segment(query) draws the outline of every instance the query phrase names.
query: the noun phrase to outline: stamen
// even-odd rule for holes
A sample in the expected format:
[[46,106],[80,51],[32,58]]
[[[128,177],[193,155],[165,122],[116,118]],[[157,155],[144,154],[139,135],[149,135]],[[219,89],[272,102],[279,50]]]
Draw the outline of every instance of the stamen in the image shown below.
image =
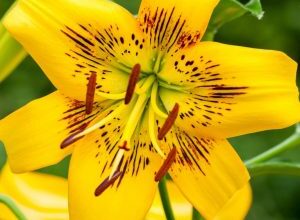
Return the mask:
[[119,150],[115,159],[111,170],[111,175],[110,173],[109,179],[112,179],[115,173],[119,168],[120,161],[121,161],[124,155],[125,151],[121,149],[122,150]]
[[165,122],[161,129],[159,131],[158,136],[158,140],[162,140],[164,137],[172,127],[178,115],[179,109],[179,105],[180,104],[176,103],[173,108],[171,112],[169,113],[168,117]]
[[168,116],[168,115],[161,111],[157,104],[156,98],[157,96],[158,88],[158,84],[159,83],[155,82],[152,88],[151,95],[151,105],[153,109],[156,114],[163,118],[167,118]]
[[156,59],[153,70],[154,70],[154,74],[155,72],[156,74],[160,72],[161,64],[162,60],[164,56],[164,54],[160,52],[157,56]]
[[146,81],[148,78],[141,78],[136,85],[136,90],[134,91],[136,91],[143,86]]
[[137,82],[138,82],[140,71],[141,73],[141,65],[139,64],[135,64],[131,72],[130,78],[128,83],[127,90],[125,98],[125,103],[126,105],[129,104],[133,96]]
[[91,114],[93,109],[94,97],[95,96],[96,84],[97,75],[96,73],[92,73],[89,78],[89,81],[87,86],[86,99],[86,114]]
[[154,112],[152,108],[149,108],[149,119],[148,123],[149,129],[149,134],[151,141],[153,145],[153,146],[160,156],[165,159],[166,158],[164,154],[160,148],[156,138],[155,131],[155,126],[154,128],[155,122],[155,116]]
[[117,171],[116,171],[111,178],[107,177],[96,189],[94,193],[95,196],[98,196],[102,194],[109,186],[113,185],[114,182],[121,176],[123,172]]
[[139,121],[141,116],[144,111],[146,103],[147,103],[148,97],[146,94],[141,94],[143,95],[140,95],[129,117],[125,127],[124,130],[122,138],[121,138],[119,147],[122,148],[122,146],[124,146],[125,141],[126,143],[126,149],[127,151],[130,147],[128,145],[130,142],[132,136]]
[[76,136],[81,132],[83,131],[79,131],[75,133],[66,138],[61,144],[60,147],[62,149],[64,149],[70,145],[83,138],[83,136],[77,137]]
[[84,130],[71,135],[72,136],[67,137],[61,144],[61,148],[64,148],[72,144],[82,138],[87,134],[90,133],[95,130],[104,125],[109,121],[111,120],[122,111],[123,111],[126,106],[122,104],[115,109],[117,110],[115,110],[107,116],[105,117],[97,123],[90,127]]
[[141,87],[137,87],[136,89],[136,93],[138,94],[142,94],[146,92],[152,85],[156,78],[154,75],[152,75],[150,76],[146,79]]
[[167,159],[166,159],[161,167],[155,176],[155,181],[157,182],[161,180],[162,178],[168,171],[174,161],[176,157],[177,151],[175,147],[174,146],[167,156]]
[[126,92],[113,94],[109,93],[100,92],[96,92],[96,95],[107,99],[117,100],[120,99],[124,99],[124,98],[126,94]]

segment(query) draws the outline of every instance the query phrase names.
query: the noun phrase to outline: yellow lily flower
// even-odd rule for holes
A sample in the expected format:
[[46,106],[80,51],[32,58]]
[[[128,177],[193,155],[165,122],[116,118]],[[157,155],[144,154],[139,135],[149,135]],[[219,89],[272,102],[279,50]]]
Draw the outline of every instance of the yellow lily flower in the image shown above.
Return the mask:
[[[67,180],[63,178],[57,177],[50,175],[38,173],[13,174],[7,164],[3,169],[0,176],[0,193],[4,194],[12,198],[27,218],[31,220],[65,220],[69,219],[68,215],[67,196]],[[228,219],[244,219],[249,209],[252,199],[251,188],[249,184],[246,184],[242,189],[235,194],[235,195],[215,220]],[[192,206],[181,193],[172,181],[167,181],[167,186],[172,204],[172,207],[177,220],[184,220],[192,218]],[[146,220],[154,220],[165,219],[165,215],[163,209],[159,193],[157,192],[153,203],[145,219]],[[0,203],[0,219],[11,220],[15,220],[16,219],[12,212],[4,205]]]
[[[69,219],[68,214],[67,191],[67,180],[57,177],[45,174],[35,173],[13,174],[7,164],[3,169],[0,176],[0,193],[8,196],[14,200],[17,205],[24,214],[28,220],[64,220]],[[0,219],[5,220],[17,220],[14,215],[4,204],[0,204]]]
[[[246,219],[245,218],[251,205],[252,199],[252,192],[250,184],[246,184],[243,188],[238,191],[221,211],[215,216],[214,220],[227,220],[231,219],[240,220]],[[178,220],[183,220],[192,219],[192,206],[186,199],[172,181],[167,181],[167,186],[172,207],[174,211],[175,219]],[[156,193],[154,201],[145,219],[146,220],[164,220],[165,216],[159,193]]]
[[10,165],[14,172],[24,172],[53,164],[72,153],[69,175],[69,208],[71,219],[142,219],[150,207],[155,194],[157,183],[167,171],[186,197],[206,219],[212,219],[249,180],[248,172],[239,157],[225,138],[252,132],[285,127],[299,121],[299,110],[298,91],[295,81],[297,64],[287,56],[280,52],[233,46],[212,42],[200,42],[208,23],[211,13],[219,0],[171,0],[167,1],[143,0],[137,18],[115,3],[104,0],[20,0],[5,18],[4,25],[38,63],[59,91],[32,102],[0,121],[0,139],[4,141]]

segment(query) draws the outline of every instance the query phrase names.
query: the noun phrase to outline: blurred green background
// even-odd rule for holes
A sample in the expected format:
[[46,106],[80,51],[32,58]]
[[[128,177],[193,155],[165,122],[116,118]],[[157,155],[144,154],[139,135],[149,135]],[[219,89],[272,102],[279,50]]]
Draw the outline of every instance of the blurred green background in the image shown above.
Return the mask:
[[[241,18],[231,22],[222,27],[216,36],[216,41],[230,44],[261,48],[281,50],[285,52],[299,63],[300,55],[300,0],[262,0],[265,15],[262,20],[258,20],[254,17],[250,15],[246,15]],[[293,220],[300,219],[300,208],[299,204],[300,192],[300,178],[288,176],[261,176],[252,179],[251,182],[253,189],[254,198],[253,205],[247,218],[248,220],[274,219],[278,220],[283,219]],[[50,93],[54,88],[43,74],[40,69],[30,57],[27,57],[23,63],[0,85],[0,119],[32,100]],[[270,131],[253,134],[232,139],[230,140],[244,160],[248,159],[260,153],[278,143],[286,138],[292,133],[294,128],[289,128],[282,130]],[[40,171],[62,176],[67,176],[67,168],[69,159],[67,158],[59,164]],[[118,0],[118,2],[134,13],[136,13],[140,4],[140,0]],[[299,148],[290,151],[281,156],[286,160],[300,161],[300,145]],[[1,0],[0,7],[0,18],[8,8],[12,4],[13,0]],[[5,161],[5,151],[0,142],[0,168]],[[256,109],[260,106],[252,106]]]

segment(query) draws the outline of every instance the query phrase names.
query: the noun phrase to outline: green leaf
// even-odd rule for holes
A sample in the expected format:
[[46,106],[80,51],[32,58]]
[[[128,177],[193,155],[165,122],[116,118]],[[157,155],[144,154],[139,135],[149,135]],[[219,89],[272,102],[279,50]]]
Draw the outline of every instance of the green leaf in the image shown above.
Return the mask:
[[245,7],[247,11],[248,11],[253,15],[257,17],[259,19],[261,19],[263,17],[264,13],[263,9],[262,11],[262,6],[260,0],[250,0],[246,5]]
[[261,19],[262,18],[264,13],[261,5],[260,0],[251,0],[246,4],[245,5],[240,2],[236,0],[221,0],[218,5],[214,11],[205,35],[203,39],[206,40],[213,40],[215,34],[217,33],[218,29],[228,22],[229,22],[242,16],[247,13],[251,13],[251,14],[259,19]]

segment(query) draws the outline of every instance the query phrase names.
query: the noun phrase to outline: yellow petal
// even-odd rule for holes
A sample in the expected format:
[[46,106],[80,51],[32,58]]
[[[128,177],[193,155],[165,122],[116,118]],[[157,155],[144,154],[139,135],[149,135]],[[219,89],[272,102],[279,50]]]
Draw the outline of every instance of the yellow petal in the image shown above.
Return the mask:
[[177,156],[176,160],[171,167],[169,171],[170,175],[181,191],[192,204],[196,208],[198,209],[203,217],[207,219],[213,219],[218,213],[243,186],[248,183],[249,175],[243,163],[229,143],[225,140],[211,139],[190,135],[176,127],[166,136],[166,140],[161,142],[161,145],[166,149],[170,149],[175,146],[177,150]]
[[[0,177],[0,192],[12,198],[28,219],[33,220],[51,220],[55,219],[60,220],[68,220],[67,192],[67,182],[65,179],[44,174],[33,173],[19,174],[13,174],[8,166],[6,165],[3,170]],[[11,220],[15,218],[11,212],[4,206],[0,206],[0,219]]]
[[245,219],[246,216],[251,206],[252,200],[252,192],[250,184],[246,184],[245,186],[238,191],[236,193],[217,215],[214,219],[215,220],[225,220],[232,219],[241,220]]
[[58,92],[54,92],[54,93],[30,103],[0,121],[0,139],[5,145],[8,156],[8,161],[14,172],[21,172],[33,170],[57,163],[72,152],[72,146],[61,150],[60,146],[61,142],[69,135],[77,131],[83,126],[97,116],[97,111],[104,107],[96,102],[93,114],[87,115],[85,113],[85,104],[65,97]]
[[[150,207],[155,194],[157,185],[154,180],[155,172],[159,168],[161,160],[151,144],[147,130],[147,123],[143,124],[140,131],[137,131],[132,142],[130,151],[126,151],[120,162],[119,169],[123,174],[114,182],[113,187],[109,187],[101,194],[95,197],[95,189],[111,174],[113,165],[116,159],[119,151],[119,141],[124,127],[127,122],[124,118],[128,116],[128,111],[124,111],[121,115],[87,136],[78,143],[72,155],[71,163],[69,173],[69,206],[71,219],[91,220],[106,219],[143,219],[145,215]],[[103,113],[103,118],[108,113]]]
[[230,137],[269,129],[276,129],[286,127],[299,121],[300,117],[300,107],[298,99],[298,89],[296,85],[296,74],[297,64],[287,56],[281,52],[248,48],[235,46],[231,46],[213,42],[202,42],[198,46],[188,49],[182,51],[173,57],[169,57],[159,76],[175,84],[181,84],[188,93],[172,92],[162,88],[160,95],[166,108],[170,111],[176,101],[180,106],[180,116],[177,120],[177,125],[195,134],[200,133],[204,136]]
[[[251,205],[252,199],[252,193],[250,184],[246,184],[243,188],[236,192],[236,193],[217,215],[213,220],[226,220],[230,219],[241,220],[245,219]],[[167,187],[170,200],[173,212],[175,216],[176,220],[183,220],[192,219],[192,206],[179,190],[177,186],[171,181],[167,181]],[[165,215],[161,201],[161,199],[158,190],[157,192],[154,201],[146,217],[146,220],[165,220]]]
[[88,75],[92,73],[97,73],[97,87],[98,91],[108,93],[121,93],[126,90],[128,78],[128,74],[134,64],[140,63],[144,71],[149,71],[152,60],[150,55],[146,53],[150,50],[145,50],[144,38],[133,16],[127,11],[120,6],[110,1],[98,0],[91,0],[87,1],[77,0],[58,0],[54,1],[50,0],[20,0],[16,5],[8,14],[4,20],[4,25],[11,33],[24,47],[28,53],[30,53],[50,79],[55,86],[65,94],[79,100],[84,100]]
[[[192,219],[192,205],[190,204],[172,181],[167,181],[167,187],[170,200],[173,212],[176,220],[185,220]],[[165,215],[161,201],[160,194],[159,196],[159,191],[157,191],[154,201],[147,215],[145,220],[165,220]]]
[[173,0],[164,1],[158,0],[142,0],[138,16],[138,21],[141,27],[142,31],[148,35],[147,41],[150,43],[153,49],[159,48],[163,51],[168,52],[173,52],[180,48],[188,47],[199,42],[201,38],[204,34],[211,15],[214,8],[220,0],[187,0],[189,1]]

